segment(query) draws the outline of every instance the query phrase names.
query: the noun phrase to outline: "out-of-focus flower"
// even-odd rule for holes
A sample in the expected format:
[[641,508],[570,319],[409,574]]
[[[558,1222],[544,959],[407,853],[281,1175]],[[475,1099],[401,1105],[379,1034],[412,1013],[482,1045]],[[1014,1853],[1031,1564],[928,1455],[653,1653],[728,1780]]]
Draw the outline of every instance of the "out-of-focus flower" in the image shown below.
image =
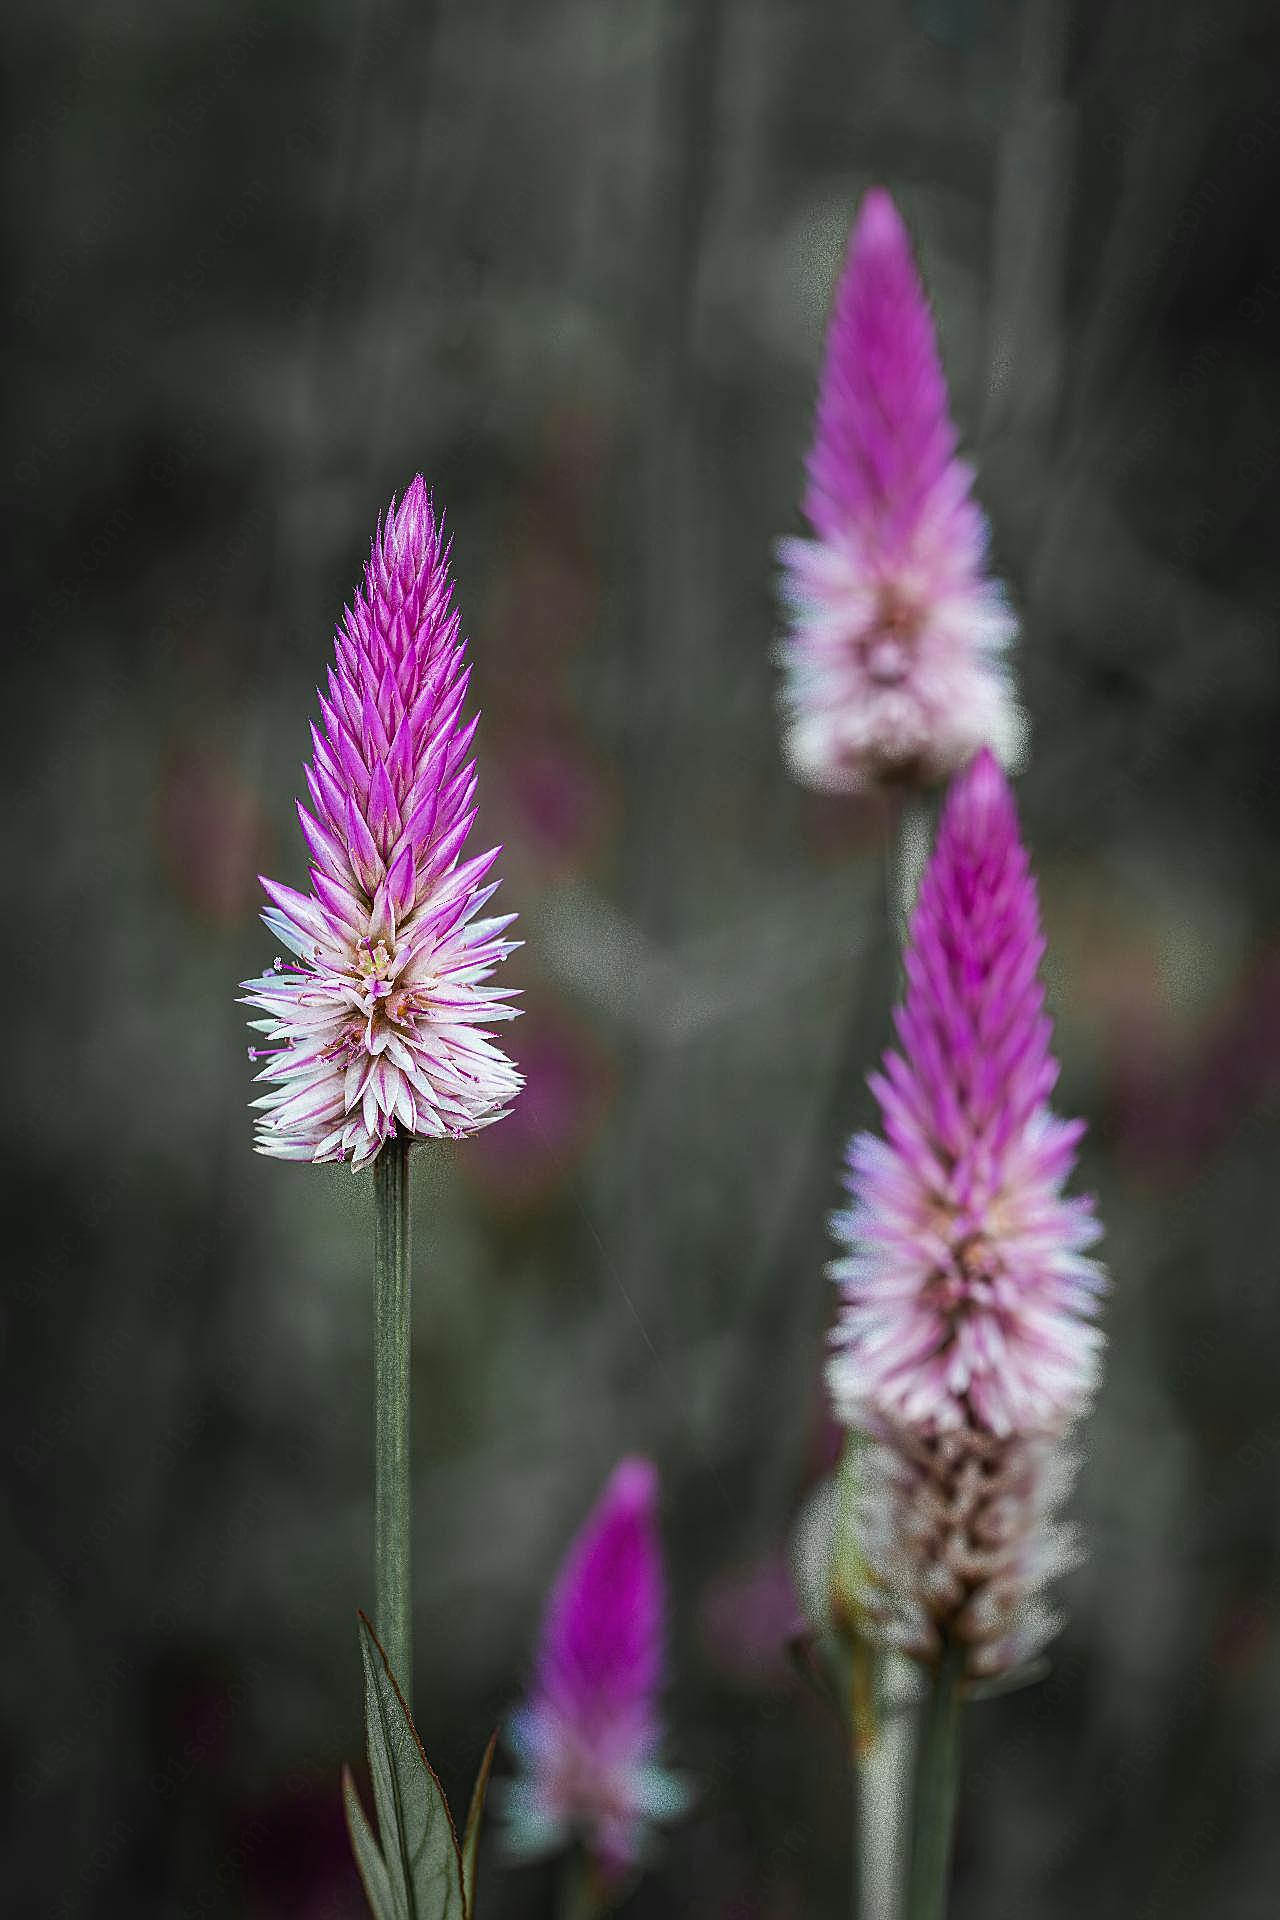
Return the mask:
[[253,873],[266,852],[268,838],[260,794],[216,745],[186,739],[175,743],[162,768],[154,813],[155,836],[171,887],[187,908],[209,922],[222,927],[239,926],[254,894]]
[[720,1576],[706,1591],[701,1606],[702,1639],[714,1664],[744,1683],[768,1686],[793,1676],[787,1650],[802,1621],[792,1574],[785,1553],[775,1553],[767,1558]]
[[643,1859],[651,1824],[680,1814],[688,1799],[683,1782],[658,1764],[661,1733],[658,1700],[663,1661],[663,1581],[657,1529],[657,1473],[649,1461],[635,1458],[619,1463],[568,1555],[547,1603],[529,1701],[511,1722],[510,1739],[522,1771],[506,1795],[507,1835],[514,1852],[532,1854],[552,1851],[577,1838],[607,1877],[616,1877]]
[[511,992],[484,984],[513,945],[500,937],[515,916],[476,918],[497,887],[483,883],[499,849],[462,861],[463,845],[474,819],[475,765],[467,758],[477,722],[461,720],[468,679],[443,534],[420,475],[378,528],[364,582],[340,629],[306,778],[313,809],[297,808],[313,863],[309,896],[264,878],[272,905],[262,918],[297,960],[246,984],[246,1002],[266,1016],[251,1023],[269,1037],[255,1144],[265,1153],[290,1160],[370,1162],[391,1136],[459,1137],[501,1118],[521,1079],[484,1028],[512,1015]]
[[531,729],[517,747],[514,743],[498,767],[497,782],[504,807],[519,824],[519,831],[508,846],[508,856],[528,864],[543,881],[570,877],[590,863],[612,832],[617,803],[608,778],[571,727],[558,721],[548,724],[540,736]]
[[1084,1123],[1057,1119],[1047,1104],[1058,1073],[1038,970],[1043,948],[1036,893],[1008,782],[985,750],[951,789],[911,923],[904,1002],[895,1016],[901,1051],[889,1050],[871,1084],[881,1107],[884,1139],[861,1133],[850,1143],[848,1182],[854,1205],[832,1223],[847,1250],[831,1267],[843,1295],[828,1379],[837,1413],[849,1424],[874,1427],[881,1421],[935,1435],[970,1427],[999,1437],[1057,1432],[1085,1407],[1096,1381],[1102,1335],[1093,1323],[1104,1274],[1086,1251],[1101,1235],[1090,1200],[1062,1194]]
[[332,1782],[318,1767],[314,1776],[304,1768],[243,1804],[233,1832],[244,1866],[246,1910],[290,1920],[368,1920],[369,1908],[352,1863],[351,1845],[339,1798],[333,1791]]
[[1073,1533],[1056,1518],[1071,1485],[1073,1464],[1061,1440],[1045,1436],[1001,1438],[968,1427],[931,1435],[889,1426],[859,1449],[856,1523],[862,1574],[857,1600],[862,1620],[880,1639],[923,1662],[937,1660],[945,1640],[963,1649],[965,1670],[971,1677],[991,1677],[1024,1665],[1047,1644],[1061,1623],[1044,1596],[1047,1585],[1078,1562]]
[[1159,1004],[1157,981],[1145,1009],[1107,1007],[1106,1064],[1116,1109],[1115,1126],[1119,1150],[1146,1177],[1175,1187],[1211,1155],[1260,1101],[1280,1087],[1280,944],[1251,957],[1226,991],[1184,1036],[1178,1034],[1167,1008]]
[[484,1132],[467,1158],[463,1177],[483,1191],[488,1206],[515,1213],[561,1196],[596,1137],[612,1095],[612,1065],[600,1037],[583,1018],[543,992],[528,1018],[512,1034],[511,1054],[524,1082],[522,1096],[503,1127]]
[[1024,728],[1003,656],[1017,628],[1002,588],[987,573],[988,526],[971,493],[973,471],[959,459],[933,323],[902,221],[887,191],[874,188],[863,200],[835,298],[820,382],[804,509],[816,539],[785,539],[779,548],[790,630],[782,646],[787,755],[798,778],[819,790],[850,792],[884,781],[934,782],[966,763],[984,743],[1009,762],[1018,750]]

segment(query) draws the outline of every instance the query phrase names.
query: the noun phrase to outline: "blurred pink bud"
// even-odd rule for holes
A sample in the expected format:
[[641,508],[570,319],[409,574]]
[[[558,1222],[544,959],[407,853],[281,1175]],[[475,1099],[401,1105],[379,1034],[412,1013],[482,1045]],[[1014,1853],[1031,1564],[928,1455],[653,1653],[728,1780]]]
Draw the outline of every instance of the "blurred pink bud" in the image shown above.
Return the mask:
[[1024,729],[1003,657],[1017,627],[1001,586],[986,575],[988,528],[971,492],[973,471],[959,459],[934,327],[903,222],[887,192],[878,188],[865,195],[834,301],[820,381],[804,511],[816,538],[783,540],[779,548],[790,630],[782,646],[787,755],[799,780],[822,791],[854,792],[885,781],[933,783],[965,763],[985,743],[1006,761],[1014,758]]
[[554,1851],[576,1837],[608,1876],[617,1876],[643,1859],[650,1825],[682,1813],[689,1797],[683,1782],[658,1764],[661,1733],[658,1699],[663,1667],[664,1589],[657,1526],[657,1472],[650,1461],[634,1458],[621,1461],[572,1547],[547,1601],[529,1702],[511,1723],[510,1738],[522,1771],[507,1793],[508,1840],[514,1851],[527,1854]]

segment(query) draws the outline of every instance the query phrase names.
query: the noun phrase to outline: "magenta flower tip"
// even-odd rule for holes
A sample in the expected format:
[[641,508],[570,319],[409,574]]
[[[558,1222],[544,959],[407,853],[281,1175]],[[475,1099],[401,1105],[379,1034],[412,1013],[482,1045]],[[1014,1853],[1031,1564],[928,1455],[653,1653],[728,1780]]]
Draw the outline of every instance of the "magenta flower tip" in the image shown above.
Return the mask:
[[895,1017],[899,1041],[871,1082],[882,1112],[883,1136],[857,1135],[848,1149],[850,1208],[833,1222],[844,1251],[831,1267],[843,1296],[828,1377],[837,1411],[850,1425],[903,1427],[926,1436],[965,1428],[995,1436],[1057,1434],[1084,1409],[1096,1385],[1102,1335],[1093,1323],[1104,1278],[1088,1251],[1101,1234],[1090,1201],[1063,1195],[1083,1126],[1055,1118],[1047,1102],[1057,1076],[1038,965],[1043,949],[1036,892],[1007,780],[992,756],[983,752],[952,785],[910,927],[904,1000]]
[[627,1456],[616,1466],[601,1502],[617,1515],[629,1512],[644,1516],[648,1525],[655,1525],[658,1495],[658,1475],[656,1464],[643,1456]]
[[657,1528],[657,1474],[651,1461],[627,1458],[615,1470],[560,1573],[550,1600],[540,1649],[539,1675],[543,1692],[564,1701],[579,1720],[613,1712],[621,1704],[647,1715],[661,1678],[663,1587]]
[[853,230],[856,245],[865,251],[873,247],[891,249],[900,257],[909,257],[910,245],[905,226],[888,190],[877,184],[866,191]]
[[256,1028],[269,1037],[256,1125],[258,1150],[287,1159],[369,1163],[390,1137],[461,1137],[502,1117],[522,1082],[486,1029],[514,1015],[509,993],[485,983],[516,944],[502,937],[514,917],[477,918],[497,886],[483,883],[498,851],[462,860],[475,809],[474,721],[461,720],[469,675],[448,566],[449,544],[420,474],[379,521],[362,585],[339,628],[305,777],[310,805],[298,804],[299,821],[311,860],[309,895],[262,878],[270,904],[263,921],[294,958],[244,986]]
[[1002,656],[1016,630],[1002,588],[986,574],[988,531],[971,493],[973,472],[960,460],[933,321],[902,220],[888,192],[877,186],[863,198],[835,295],[819,388],[804,510],[816,538],[782,542],[783,592],[791,623],[782,651],[788,756],[798,777],[821,790],[852,791],[887,780],[935,781],[964,763],[986,741],[1008,762],[1016,755],[1023,727]]
[[510,1738],[523,1772],[507,1793],[508,1836],[515,1852],[537,1853],[579,1838],[609,1875],[619,1874],[642,1859],[650,1824],[680,1812],[686,1797],[680,1781],[657,1764],[662,1731],[657,1707],[663,1666],[664,1591],[657,1523],[658,1477],[652,1461],[629,1457],[618,1465],[569,1552],[547,1600],[528,1703],[512,1722]]

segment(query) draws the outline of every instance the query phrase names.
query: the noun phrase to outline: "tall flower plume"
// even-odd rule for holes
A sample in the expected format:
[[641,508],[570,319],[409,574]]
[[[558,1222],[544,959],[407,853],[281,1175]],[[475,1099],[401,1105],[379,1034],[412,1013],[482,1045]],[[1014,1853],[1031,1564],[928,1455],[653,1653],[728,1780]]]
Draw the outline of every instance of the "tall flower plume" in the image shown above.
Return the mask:
[[1047,1103],[1057,1075],[1038,967],[1043,949],[1036,893],[1009,786],[992,756],[985,751],[952,786],[914,912],[905,962],[907,986],[895,1023],[902,1050],[889,1050],[871,1084],[880,1105],[885,1136],[856,1135],[848,1159],[852,1208],[833,1222],[846,1251],[831,1267],[844,1295],[828,1377],[838,1413],[862,1426],[884,1419],[931,1435],[970,1427],[998,1437],[1058,1432],[1085,1407],[1095,1383],[1102,1335],[1092,1322],[1104,1276],[1086,1251],[1101,1235],[1089,1200],[1062,1194],[1084,1123],[1055,1118]]
[[499,848],[463,861],[463,847],[474,820],[475,765],[468,757],[477,721],[461,719],[469,676],[448,567],[449,550],[421,475],[379,524],[363,584],[336,635],[336,655],[320,705],[323,730],[312,725],[313,757],[305,772],[311,807],[297,806],[312,864],[308,894],[263,878],[271,904],[263,920],[294,958],[244,985],[256,1028],[267,1036],[256,1127],[258,1150],[288,1160],[370,1162],[391,1136],[458,1137],[501,1118],[521,1079],[486,1031],[491,1022],[512,1017],[511,992],[486,984],[494,967],[513,950],[501,936],[515,917],[476,918],[497,888],[485,881]]
[[788,758],[799,779],[823,791],[856,791],[881,781],[934,782],[967,762],[984,743],[1006,761],[1016,753],[1023,728],[1003,656],[1016,628],[1001,586],[986,575],[988,524],[971,495],[973,471],[955,455],[957,442],[932,319],[903,223],[887,191],[876,188],[862,201],[834,301],[820,381],[804,511],[816,538],[783,540],[779,547],[790,627],[782,646]]
[[513,1719],[509,1734],[522,1771],[507,1793],[508,1836],[515,1851],[531,1854],[552,1851],[576,1837],[608,1877],[617,1876],[643,1858],[649,1824],[682,1812],[687,1797],[680,1779],[657,1764],[661,1737],[658,1698],[662,1678],[664,1590],[657,1526],[657,1473],[651,1462],[634,1457],[619,1463],[567,1556],[546,1605],[529,1701]]

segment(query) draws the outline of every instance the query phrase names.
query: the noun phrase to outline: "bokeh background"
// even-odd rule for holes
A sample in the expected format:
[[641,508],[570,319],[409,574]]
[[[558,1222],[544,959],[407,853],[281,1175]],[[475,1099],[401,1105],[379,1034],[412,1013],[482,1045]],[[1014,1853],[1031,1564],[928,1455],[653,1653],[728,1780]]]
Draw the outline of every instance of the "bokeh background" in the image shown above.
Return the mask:
[[[527,943],[506,970],[528,1007],[513,1036],[529,1087],[513,1118],[472,1145],[422,1155],[416,1186],[415,1556],[420,1722],[454,1798],[521,1683],[547,1577],[615,1458],[645,1448],[661,1463],[673,1596],[670,1750],[702,1795],[628,1915],[821,1920],[847,1911],[847,1796],[838,1726],[788,1669],[785,1542],[829,1451],[818,1370],[830,1291],[821,1271],[841,1135],[871,1112],[862,1077],[887,1031],[881,810],[807,797],[785,775],[776,744],[772,544],[796,519],[817,357],[833,274],[860,191],[888,183],[917,234],[961,422],[1026,628],[1018,662],[1035,736],[1019,793],[1043,888],[1067,1110],[1084,1113],[1113,1274],[1108,1369],[1074,1503],[1089,1546],[1047,1682],[972,1711],[956,1870],[956,1920],[1269,1916],[1280,1884],[1278,1241],[1274,1164],[1280,977],[1274,837],[1280,460],[1280,18],[1258,0],[443,0],[377,4],[8,0],[5,381],[12,1016],[5,1132],[3,1833],[5,1914],[346,1920],[362,1911],[340,1820],[337,1769],[361,1747],[354,1609],[370,1597],[369,1181],[254,1159],[238,981],[270,960],[253,875],[303,876],[292,802],[331,632],[385,500],[422,468],[447,503],[480,703],[483,816]],[[485,1920],[550,1914],[553,1878],[486,1855]]]

